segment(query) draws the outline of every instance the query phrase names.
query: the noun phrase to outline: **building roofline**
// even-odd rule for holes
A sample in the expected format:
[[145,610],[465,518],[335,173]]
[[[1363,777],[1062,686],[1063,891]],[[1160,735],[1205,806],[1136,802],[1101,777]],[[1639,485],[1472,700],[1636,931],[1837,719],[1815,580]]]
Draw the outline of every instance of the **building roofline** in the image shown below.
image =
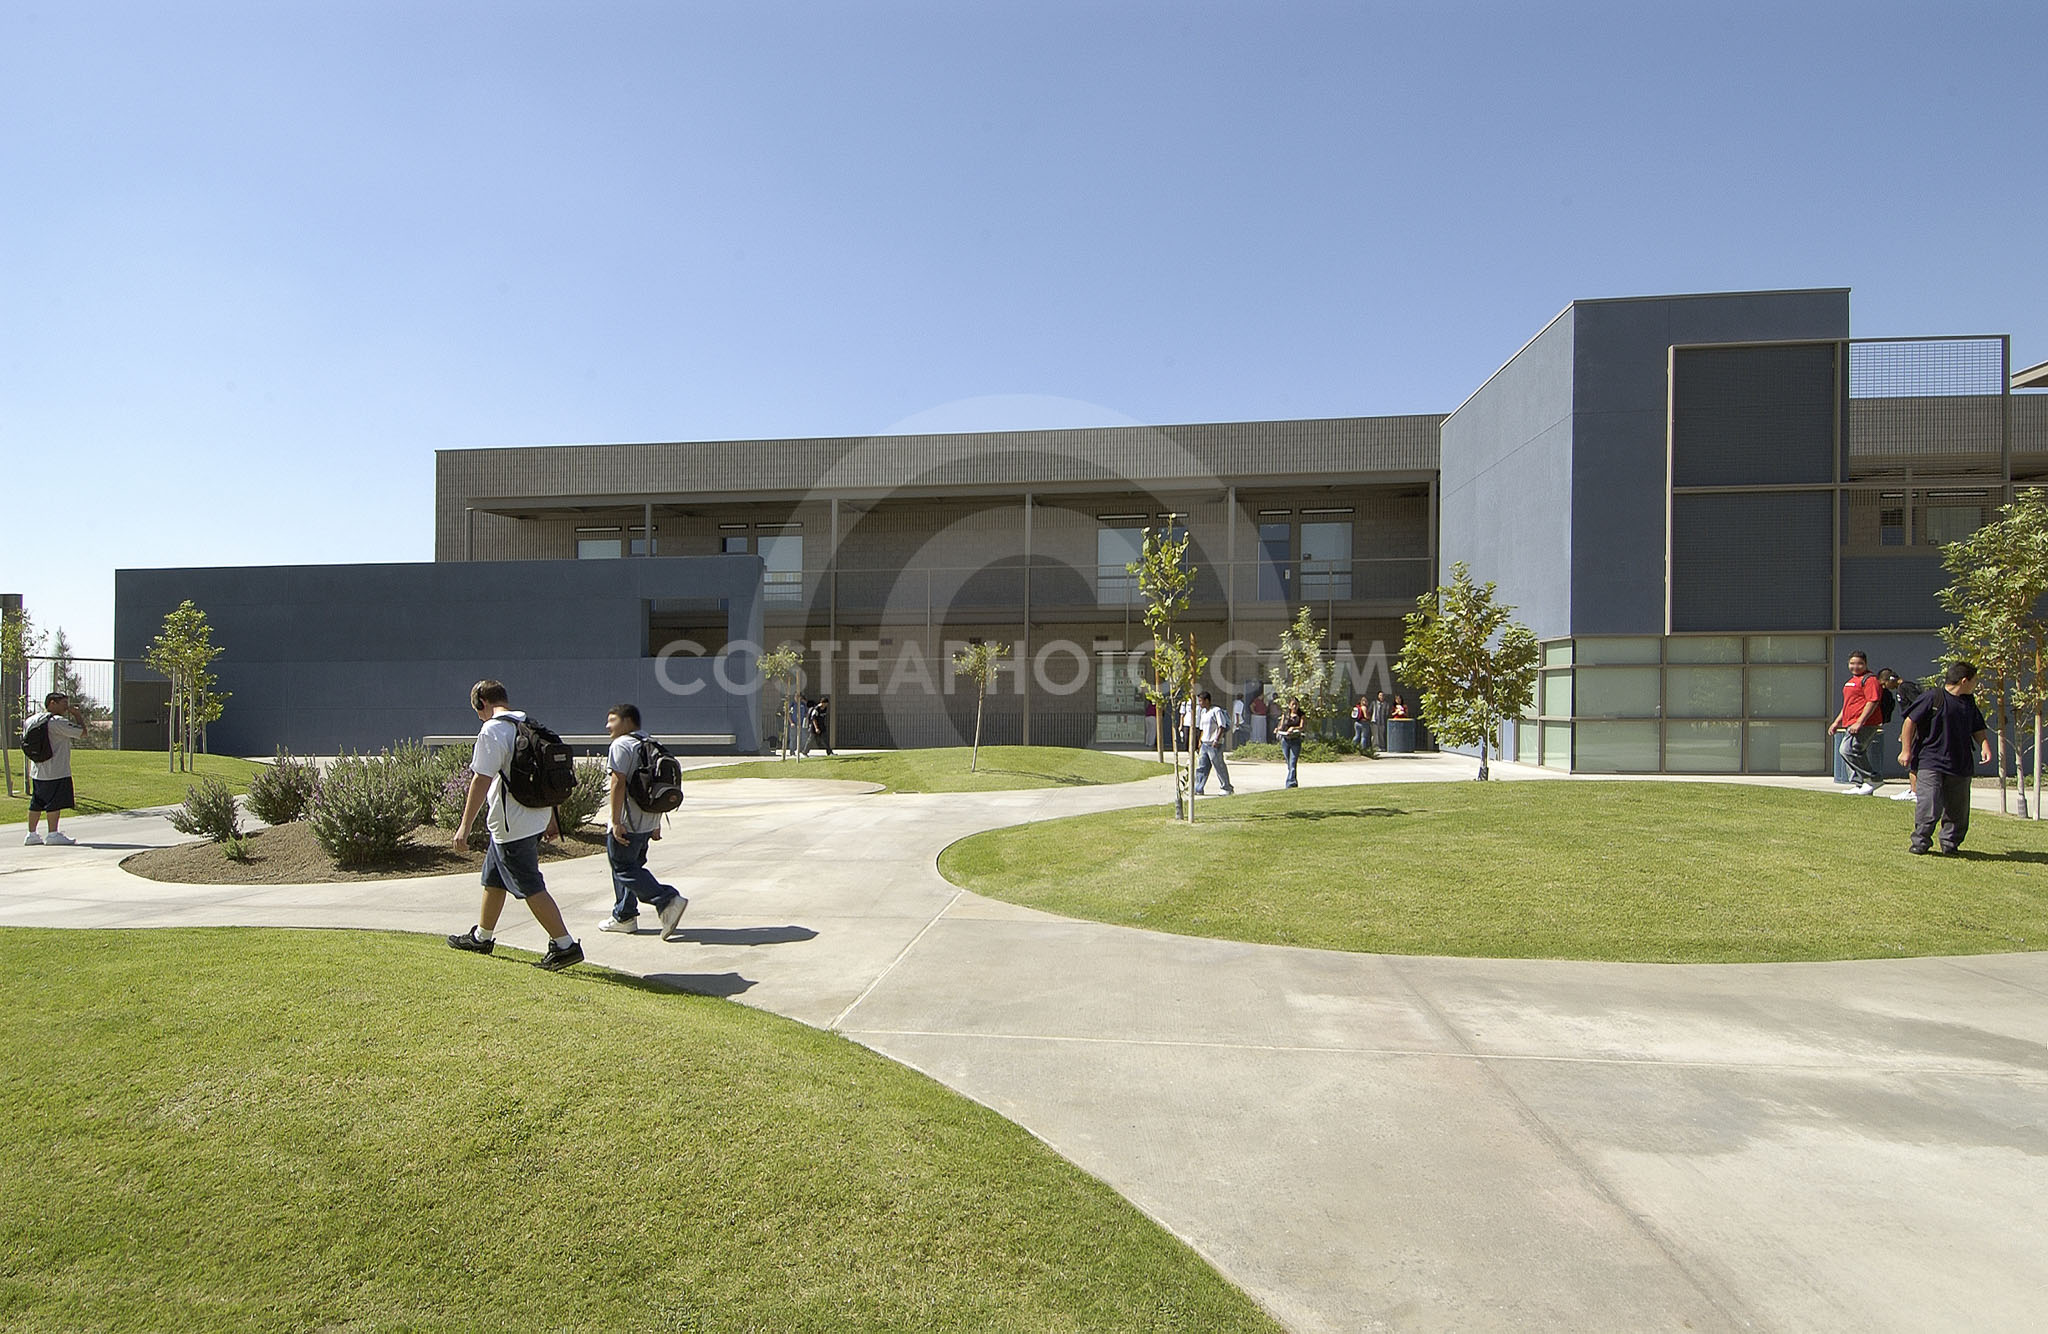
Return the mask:
[[1311,425],[1331,423],[1384,422],[1443,420],[1447,413],[1407,413],[1395,414],[1142,424],[1126,423],[1076,427],[1025,427],[1000,430],[835,436],[776,436],[686,440],[602,441],[594,442],[436,448],[435,455],[496,454],[536,450],[741,445],[818,445],[870,440],[986,439],[997,440],[1019,436],[1070,435],[1106,432],[1166,432],[1234,427]]
[[2009,380],[2009,389],[2016,391],[2021,390],[2041,390],[2048,389],[2048,360],[2039,364],[2013,373]]

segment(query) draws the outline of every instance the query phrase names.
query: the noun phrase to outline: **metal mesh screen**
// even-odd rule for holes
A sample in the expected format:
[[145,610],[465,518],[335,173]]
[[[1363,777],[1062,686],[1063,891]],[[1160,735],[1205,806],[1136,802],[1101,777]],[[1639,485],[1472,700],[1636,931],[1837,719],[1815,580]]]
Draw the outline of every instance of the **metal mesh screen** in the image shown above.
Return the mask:
[[2003,338],[1854,341],[1849,350],[1849,412],[1845,440],[1844,479],[1998,474],[2002,472],[2007,351]]
[[1833,482],[1835,429],[1837,343],[1681,349],[1674,355],[1672,479],[1674,486],[1770,485]]
[[1674,496],[1672,523],[1672,629],[1676,632],[1812,630],[1832,623],[1832,496],[1826,492],[1687,495]]

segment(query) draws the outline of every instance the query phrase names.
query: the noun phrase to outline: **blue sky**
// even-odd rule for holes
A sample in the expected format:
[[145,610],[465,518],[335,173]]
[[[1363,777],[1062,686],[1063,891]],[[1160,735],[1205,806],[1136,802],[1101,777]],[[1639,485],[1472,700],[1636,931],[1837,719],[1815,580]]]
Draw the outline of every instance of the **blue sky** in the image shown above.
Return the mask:
[[0,20],[0,430],[15,520],[0,579],[88,654],[109,651],[117,567],[429,560],[435,448],[1447,412],[1574,297],[1849,285],[1858,335],[2011,332],[2017,365],[2048,360],[2047,193],[2038,148],[2047,102],[2048,5],[2008,4],[1002,3],[449,3],[112,3],[6,0]]

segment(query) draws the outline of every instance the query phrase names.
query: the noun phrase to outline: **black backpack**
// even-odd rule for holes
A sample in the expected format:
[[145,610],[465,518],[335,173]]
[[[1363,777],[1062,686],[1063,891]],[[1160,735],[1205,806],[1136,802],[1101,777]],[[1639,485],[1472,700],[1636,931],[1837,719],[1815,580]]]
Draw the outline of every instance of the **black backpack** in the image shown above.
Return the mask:
[[684,801],[681,783],[682,771],[679,762],[658,742],[642,733],[635,733],[640,750],[640,763],[627,780],[627,792],[632,801],[646,811],[657,814],[672,812]]
[[1880,723],[1888,723],[1893,720],[1897,704],[1897,699],[1895,694],[1892,690],[1880,687],[1879,693]]
[[40,763],[50,760],[55,752],[49,733],[50,718],[46,715],[42,720],[25,729],[21,741],[21,748],[30,762]]
[[516,729],[509,767],[504,776],[507,791],[513,800],[526,807],[537,809],[557,807],[573,794],[576,784],[575,758],[572,749],[553,731],[531,718],[509,718]]

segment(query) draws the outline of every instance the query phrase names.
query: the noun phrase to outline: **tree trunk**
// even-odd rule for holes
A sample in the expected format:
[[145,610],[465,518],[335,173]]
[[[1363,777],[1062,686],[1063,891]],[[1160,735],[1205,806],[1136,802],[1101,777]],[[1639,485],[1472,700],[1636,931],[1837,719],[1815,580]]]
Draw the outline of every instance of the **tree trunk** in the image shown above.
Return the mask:
[[983,680],[978,688],[976,717],[970,761],[970,773],[977,772],[979,739],[981,733],[987,681]]

